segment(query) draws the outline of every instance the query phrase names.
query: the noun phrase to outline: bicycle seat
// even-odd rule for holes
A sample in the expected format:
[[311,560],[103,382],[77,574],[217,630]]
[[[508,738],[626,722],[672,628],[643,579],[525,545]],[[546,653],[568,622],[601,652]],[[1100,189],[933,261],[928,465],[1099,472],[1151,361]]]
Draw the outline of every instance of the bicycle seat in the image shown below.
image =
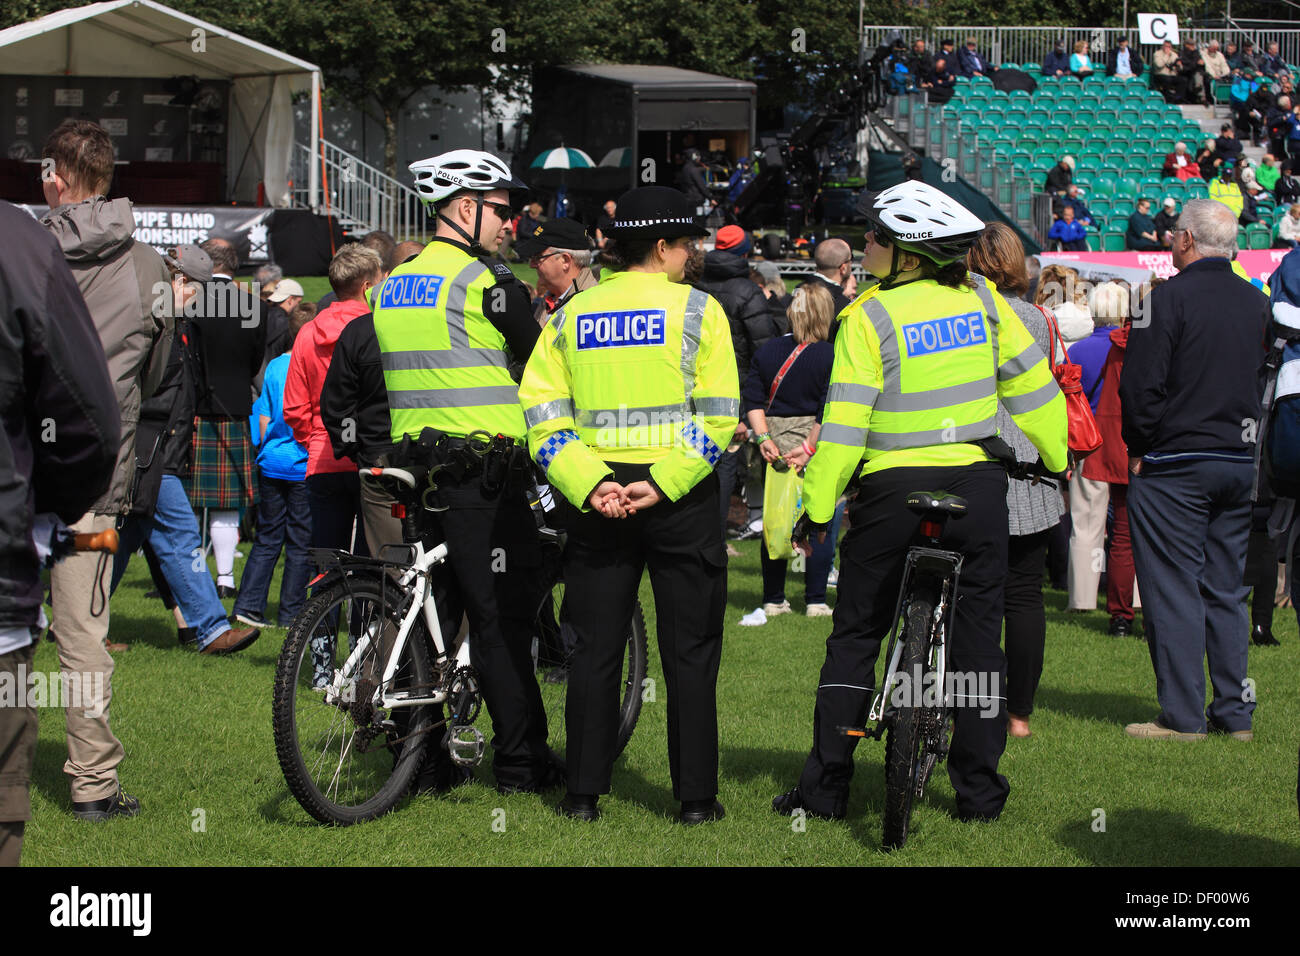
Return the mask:
[[941,491],[932,492],[918,491],[909,494],[907,498],[907,506],[913,512],[924,515],[939,511],[949,514],[956,518],[964,517],[968,510],[968,504],[964,498]]

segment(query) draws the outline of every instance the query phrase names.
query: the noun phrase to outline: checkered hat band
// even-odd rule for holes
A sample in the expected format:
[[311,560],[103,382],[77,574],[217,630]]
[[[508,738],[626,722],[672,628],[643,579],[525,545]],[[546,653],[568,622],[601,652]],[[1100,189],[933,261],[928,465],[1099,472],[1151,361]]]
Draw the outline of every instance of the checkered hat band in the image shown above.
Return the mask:
[[665,218],[634,220],[616,220],[612,223],[612,227],[617,229],[630,228],[640,228],[668,224],[683,224],[694,225],[696,220],[692,217],[678,217],[674,218]]

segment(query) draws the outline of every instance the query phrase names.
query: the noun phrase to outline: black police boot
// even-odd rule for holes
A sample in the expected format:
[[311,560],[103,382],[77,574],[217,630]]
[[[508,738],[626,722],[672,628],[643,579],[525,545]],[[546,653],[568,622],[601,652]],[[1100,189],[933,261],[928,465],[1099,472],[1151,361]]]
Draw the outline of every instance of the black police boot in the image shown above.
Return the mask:
[[556,806],[555,811],[559,815],[588,822],[597,820],[600,815],[597,805],[597,796],[580,794],[566,793],[565,797]]
[[684,825],[693,825],[720,820],[725,817],[725,810],[722,804],[715,798],[691,801],[682,801],[681,809],[677,819]]
[[1124,617],[1121,615],[1115,615],[1111,617],[1108,630],[1108,634],[1112,636],[1122,637],[1126,637],[1131,635],[1133,631],[1133,619]]
[[564,786],[566,777],[565,765],[553,751],[548,751],[547,759],[539,774],[532,782],[525,784],[498,783],[496,789],[501,795],[525,794],[538,794]]
[[1269,625],[1261,624],[1257,623],[1252,627],[1251,638],[1254,644],[1258,646],[1280,646],[1280,642],[1274,636]]
[[843,812],[827,814],[807,809],[803,801],[803,795],[797,786],[791,790],[774,798],[772,802],[772,808],[776,813],[787,816],[793,816],[797,810],[803,810],[806,816],[829,820],[841,820],[847,815]]

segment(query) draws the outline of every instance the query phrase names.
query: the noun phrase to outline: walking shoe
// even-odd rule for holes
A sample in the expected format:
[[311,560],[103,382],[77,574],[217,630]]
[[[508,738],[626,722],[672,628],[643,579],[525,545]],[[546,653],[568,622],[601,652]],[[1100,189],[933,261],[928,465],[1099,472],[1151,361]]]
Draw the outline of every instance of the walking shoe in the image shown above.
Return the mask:
[[217,589],[218,596],[220,600],[232,599],[237,597],[239,592],[237,588],[218,584]]
[[105,640],[105,649],[111,653],[125,652],[129,647],[126,643],[116,642]]
[[772,802],[772,808],[776,813],[786,816],[793,816],[797,810],[803,810],[806,816],[828,820],[843,820],[846,815],[845,811],[840,811],[827,814],[805,808],[801,790],[797,786],[791,790],[774,798]]
[[598,819],[600,814],[597,804],[597,797],[593,795],[583,795],[567,793],[555,808],[555,812],[559,815],[574,819],[590,822]]
[[1209,733],[1218,736],[1228,736],[1235,740],[1246,742],[1253,742],[1254,738],[1253,733],[1253,729],[1249,729],[1234,731],[1229,731],[1211,723],[1209,726]]
[[72,802],[72,811],[74,816],[79,819],[98,822],[108,820],[114,817],[133,817],[139,814],[141,808],[138,800],[124,793],[119,786],[117,792],[112,796],[93,801],[81,802]]
[[1274,636],[1269,625],[1259,624],[1255,624],[1252,629],[1251,638],[1254,644],[1258,646],[1280,646],[1280,642]]
[[735,536],[737,540],[749,540],[761,537],[763,532],[763,527],[762,518],[752,521],[737,535]]
[[762,608],[767,618],[782,614],[791,613],[792,609],[788,601],[788,599],[779,603],[765,603]]
[[838,583],[838,568],[832,567],[828,575],[826,584],[827,588],[836,588]]
[[234,624],[236,620],[251,627],[260,629],[272,627],[271,623],[261,615],[253,612],[237,612],[231,615],[231,623]]
[[832,616],[833,612],[832,608],[828,605],[824,603],[814,603],[806,606],[805,616],[810,618]]
[[181,646],[186,646],[194,644],[197,640],[197,631],[192,625],[177,629],[177,635],[178,641]]
[[552,751],[538,779],[526,784],[507,784],[497,783],[496,788],[497,792],[503,795],[528,794],[538,794],[551,790],[557,789],[565,783],[565,769],[558,757]]
[[1163,725],[1157,720],[1149,722],[1137,723],[1127,725],[1125,729],[1126,734],[1131,737],[1145,739],[1167,739],[1185,741],[1196,741],[1206,739],[1207,733],[1188,733],[1178,732]]
[[238,629],[231,629],[226,630],[201,650],[200,655],[228,655],[244,649],[256,641],[260,635],[260,631],[252,628]]
[[1131,635],[1133,631],[1133,618],[1126,618],[1121,615],[1113,615],[1110,620],[1108,634],[1112,636],[1122,637],[1126,637]]
[[472,768],[454,764],[444,747],[437,747],[426,751],[424,763],[413,782],[413,795],[435,795],[442,794],[472,781],[473,777]]
[[691,801],[682,801],[681,809],[677,819],[684,825],[693,825],[720,820],[725,817],[725,810],[722,804],[715,798],[705,800]]

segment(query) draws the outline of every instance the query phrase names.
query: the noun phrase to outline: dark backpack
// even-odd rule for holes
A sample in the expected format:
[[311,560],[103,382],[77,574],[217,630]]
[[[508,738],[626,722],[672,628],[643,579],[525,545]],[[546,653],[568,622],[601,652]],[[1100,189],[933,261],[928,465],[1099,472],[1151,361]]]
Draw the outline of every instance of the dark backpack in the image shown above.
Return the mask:
[[1257,440],[1257,473],[1265,482],[1272,497],[1300,498],[1300,328],[1292,328],[1275,320],[1272,325],[1273,339],[1264,368],[1265,379],[1259,433]]

